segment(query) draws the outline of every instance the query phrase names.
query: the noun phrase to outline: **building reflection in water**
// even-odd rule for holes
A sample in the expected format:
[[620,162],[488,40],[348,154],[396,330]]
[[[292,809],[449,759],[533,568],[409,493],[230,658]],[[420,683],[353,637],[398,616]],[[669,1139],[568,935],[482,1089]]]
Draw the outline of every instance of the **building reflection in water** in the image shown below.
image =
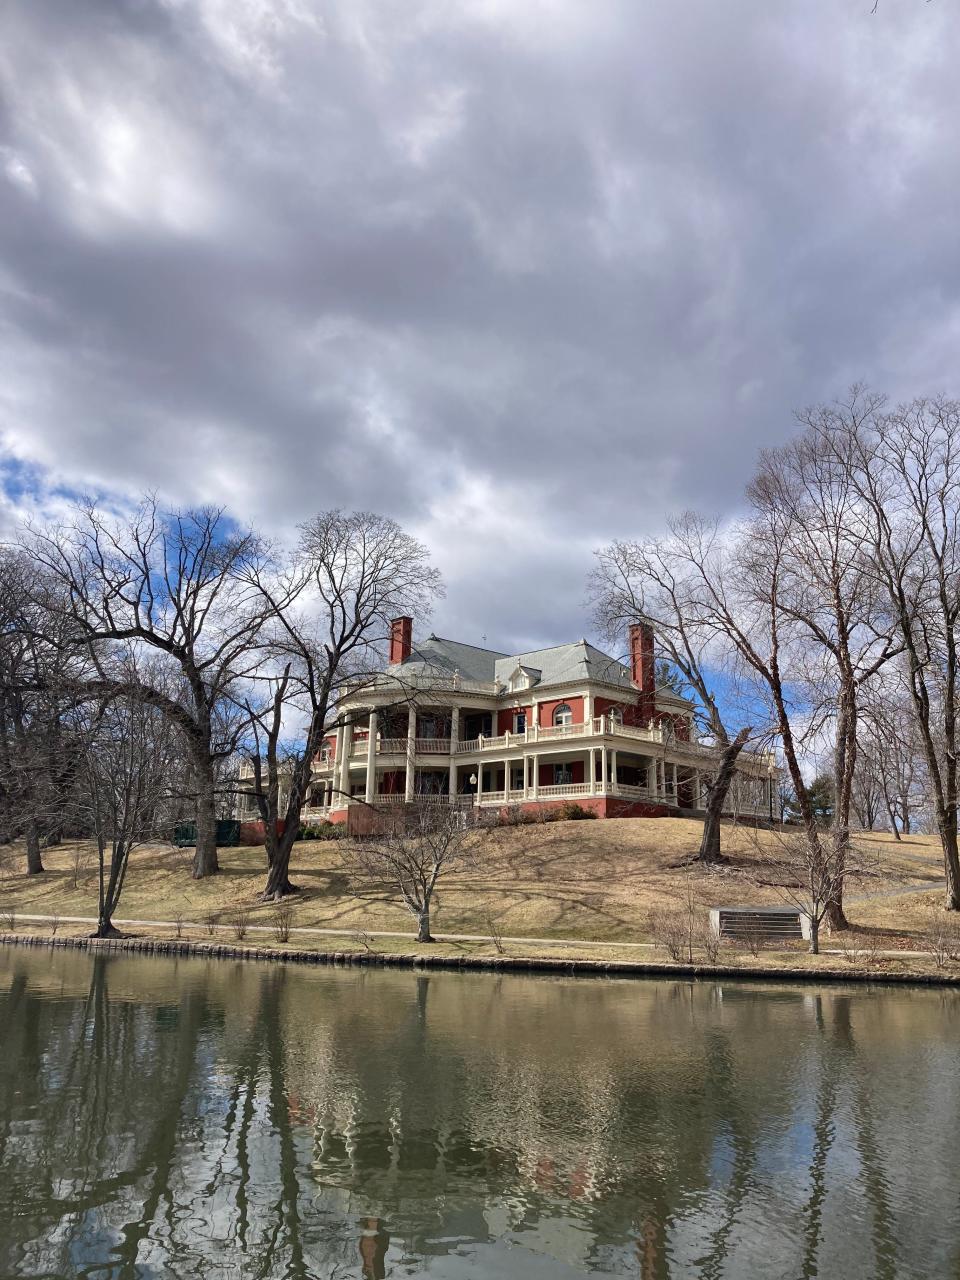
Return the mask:
[[[651,1280],[675,1276],[954,1275],[960,1262],[949,1225],[958,1190],[951,1139],[958,1119],[957,997],[949,993],[619,982],[273,969],[254,965],[28,955],[4,958],[0,988],[8,1044],[1,1058],[0,1274],[222,1276],[385,1278],[389,1275],[544,1275],[624,1274]],[[927,1172],[921,1185],[906,1172],[920,1161]]]

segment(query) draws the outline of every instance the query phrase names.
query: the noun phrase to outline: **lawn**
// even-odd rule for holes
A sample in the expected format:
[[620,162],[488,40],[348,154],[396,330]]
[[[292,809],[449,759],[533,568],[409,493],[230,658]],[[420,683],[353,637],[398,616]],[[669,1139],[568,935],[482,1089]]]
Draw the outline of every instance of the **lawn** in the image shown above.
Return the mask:
[[[436,891],[434,931],[550,941],[562,939],[628,944],[649,941],[651,912],[692,900],[701,914],[714,905],[783,902],[769,882],[777,835],[725,825],[722,840],[731,864],[711,870],[690,864],[699,842],[701,824],[692,820],[668,818],[567,822],[499,829],[479,835],[473,865],[444,879]],[[183,921],[197,926],[212,918],[228,926],[238,906],[248,909],[251,924],[269,925],[274,907],[257,901],[266,875],[263,848],[228,848],[220,851],[222,874],[199,882],[190,877],[192,851],[149,845],[133,854],[118,918],[146,921]],[[848,886],[849,915],[857,929],[891,947],[910,947],[928,929],[942,874],[939,847],[932,837],[912,836],[899,843],[881,832],[857,837],[858,844],[878,861],[874,877]],[[355,896],[344,870],[338,843],[307,841],[295,846],[291,874],[303,891],[292,901],[293,928],[411,932],[411,918],[394,902],[378,892]],[[89,849],[69,844],[45,852],[46,873],[31,878],[24,874],[22,850],[9,846],[0,852],[0,910],[4,915],[93,916],[97,906],[96,862]]]

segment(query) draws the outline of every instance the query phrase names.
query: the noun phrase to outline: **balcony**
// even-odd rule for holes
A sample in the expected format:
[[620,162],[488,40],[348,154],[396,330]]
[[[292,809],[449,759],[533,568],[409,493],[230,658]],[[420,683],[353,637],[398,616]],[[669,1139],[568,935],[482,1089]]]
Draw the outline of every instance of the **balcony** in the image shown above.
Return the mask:
[[[548,726],[530,726],[521,732],[461,739],[418,737],[413,741],[416,755],[465,755],[510,750],[533,744],[561,746],[567,742],[596,737],[612,737],[661,745],[668,739],[662,728],[643,728],[624,725],[606,716],[600,716],[585,723]],[[409,739],[377,737],[376,755],[406,755]],[[351,759],[364,759],[369,751],[366,736],[352,741],[350,752]],[[317,763],[325,765],[332,763],[330,752],[323,750]],[[700,748],[698,744],[689,744],[693,750],[710,753],[711,748]]]

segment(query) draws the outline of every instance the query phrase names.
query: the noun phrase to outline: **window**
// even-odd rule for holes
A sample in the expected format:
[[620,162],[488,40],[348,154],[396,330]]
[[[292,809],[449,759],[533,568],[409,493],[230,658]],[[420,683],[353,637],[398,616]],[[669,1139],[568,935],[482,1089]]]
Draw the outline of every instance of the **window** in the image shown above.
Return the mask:
[[610,708],[608,713],[610,724],[614,726],[622,725],[623,721],[623,713],[621,708],[615,706]]
[[563,785],[572,784],[573,778],[572,764],[558,764],[554,766],[554,785]]
[[517,734],[524,733],[526,728],[526,712],[521,710],[514,713],[513,722],[513,732]]
[[571,707],[567,704],[562,704],[556,708],[553,714],[553,724],[556,726],[567,727],[573,724],[573,717]]

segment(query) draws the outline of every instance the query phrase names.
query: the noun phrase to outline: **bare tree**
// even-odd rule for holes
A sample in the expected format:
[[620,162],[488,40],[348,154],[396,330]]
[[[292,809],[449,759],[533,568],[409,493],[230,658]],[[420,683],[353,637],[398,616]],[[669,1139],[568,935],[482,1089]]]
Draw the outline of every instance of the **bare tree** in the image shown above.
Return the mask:
[[860,851],[850,844],[841,845],[826,841],[817,847],[808,839],[806,833],[782,831],[775,836],[776,844],[771,854],[769,842],[764,847],[763,853],[767,866],[772,868],[777,878],[773,885],[780,897],[799,911],[808,921],[810,934],[809,949],[812,954],[818,954],[821,927],[830,914],[834,902],[842,898],[843,889],[849,879],[858,879],[877,874],[878,858]]
[[357,893],[382,892],[399,897],[404,906],[417,919],[417,942],[432,942],[430,915],[434,892],[442,876],[472,863],[478,837],[479,813],[473,808],[422,799],[395,816],[385,833],[344,844],[341,851],[345,868]]
[[75,658],[65,653],[61,642],[63,633],[62,602],[23,552],[10,547],[0,549],[0,838],[25,840],[28,875],[43,872],[41,846],[59,837],[66,802],[78,759],[63,721],[71,702],[66,688],[80,670]]
[[344,698],[378,676],[391,617],[408,614],[423,618],[442,589],[438,571],[430,566],[427,549],[391,519],[370,513],[333,511],[322,513],[301,527],[299,540],[286,571],[275,579],[258,572],[249,579],[261,594],[272,621],[264,637],[269,664],[252,683],[254,695],[243,700],[247,723],[244,753],[251,769],[248,792],[254,799],[264,826],[268,865],[265,898],[276,899],[296,890],[288,875],[292,848],[299,832],[301,812],[309,794],[313,766],[326,734],[341,721]]
[[869,814],[874,820],[863,824],[871,828],[880,824],[881,815],[898,842],[903,834],[910,834],[917,814],[922,810],[929,792],[922,748],[919,742],[912,708],[898,673],[895,678],[885,680],[869,691],[862,710],[858,771],[855,780],[855,801],[862,821]]
[[762,717],[779,739],[804,838],[808,843],[812,861],[825,855],[821,827],[804,779],[802,736],[810,711],[799,676],[796,625],[780,608],[780,581],[784,551],[784,527],[776,512],[762,509],[740,525],[725,529],[690,512],[674,523],[674,553],[690,583],[689,605],[701,626],[707,628],[726,651],[727,661],[738,666]]
[[960,620],[960,403],[945,398],[920,399],[886,413],[878,403],[867,421],[825,423],[818,433],[821,447],[851,460],[861,502],[862,534],[867,543],[872,571],[886,594],[891,624],[903,648],[909,694],[930,788],[932,808],[944,855],[947,909],[960,910],[960,854],[958,850],[957,706],[959,665],[956,633]]
[[[763,452],[747,494],[757,519],[769,533],[767,545],[776,544],[776,574],[766,578],[783,625],[792,627],[801,642],[796,651],[802,658],[802,676],[808,687],[813,712],[809,727],[817,734],[823,726],[832,726],[834,745],[832,756],[834,803],[829,837],[840,859],[849,842],[851,801],[858,749],[858,718],[861,690],[900,649],[867,555],[853,454],[838,448],[824,450],[819,442],[826,431],[838,441],[855,432],[876,412],[879,400],[856,389],[847,403],[810,408],[798,416],[806,428],[802,436],[780,448]],[[829,909],[832,927],[843,927],[842,878],[837,878],[838,896]]]
[[[95,840],[98,860],[98,922],[95,937],[118,936],[112,918],[119,904],[133,848],[155,838],[169,828],[169,790],[171,773],[176,766],[180,750],[173,723],[155,704],[117,696],[79,708],[76,714],[77,736],[80,746],[82,791],[77,795],[75,819],[82,832]],[[162,676],[155,672],[140,674],[139,679],[149,678],[152,688],[162,684]]]
[[753,732],[753,725],[741,724],[735,731],[728,722],[736,700],[728,695],[724,707],[716,690],[717,664],[723,659],[712,631],[697,604],[697,575],[689,559],[685,522],[672,522],[668,538],[612,543],[597,554],[597,566],[589,585],[596,620],[610,638],[621,636],[625,627],[645,621],[652,625],[658,646],[679,678],[677,692],[694,700],[696,718],[718,753],[717,767],[709,779],[705,821],[698,857],[704,863],[721,863],[721,819],[739,758]]
[[[233,736],[218,737],[218,709],[238,681],[251,672],[259,660],[258,639],[271,610],[250,577],[263,572],[267,557],[259,537],[251,530],[237,530],[221,510],[211,508],[169,513],[160,509],[155,499],[147,498],[128,521],[114,521],[93,504],[78,505],[72,521],[63,526],[31,531],[26,543],[28,551],[55,581],[65,597],[72,627],[69,643],[84,652],[95,670],[84,682],[84,693],[105,698],[135,698],[164,712],[178,728],[195,778],[196,846],[193,874],[198,879],[218,871],[216,843],[216,764],[234,751]],[[178,685],[165,678],[161,687],[147,682],[137,668],[117,670],[117,656],[132,645],[161,657],[163,675],[176,672]]]

